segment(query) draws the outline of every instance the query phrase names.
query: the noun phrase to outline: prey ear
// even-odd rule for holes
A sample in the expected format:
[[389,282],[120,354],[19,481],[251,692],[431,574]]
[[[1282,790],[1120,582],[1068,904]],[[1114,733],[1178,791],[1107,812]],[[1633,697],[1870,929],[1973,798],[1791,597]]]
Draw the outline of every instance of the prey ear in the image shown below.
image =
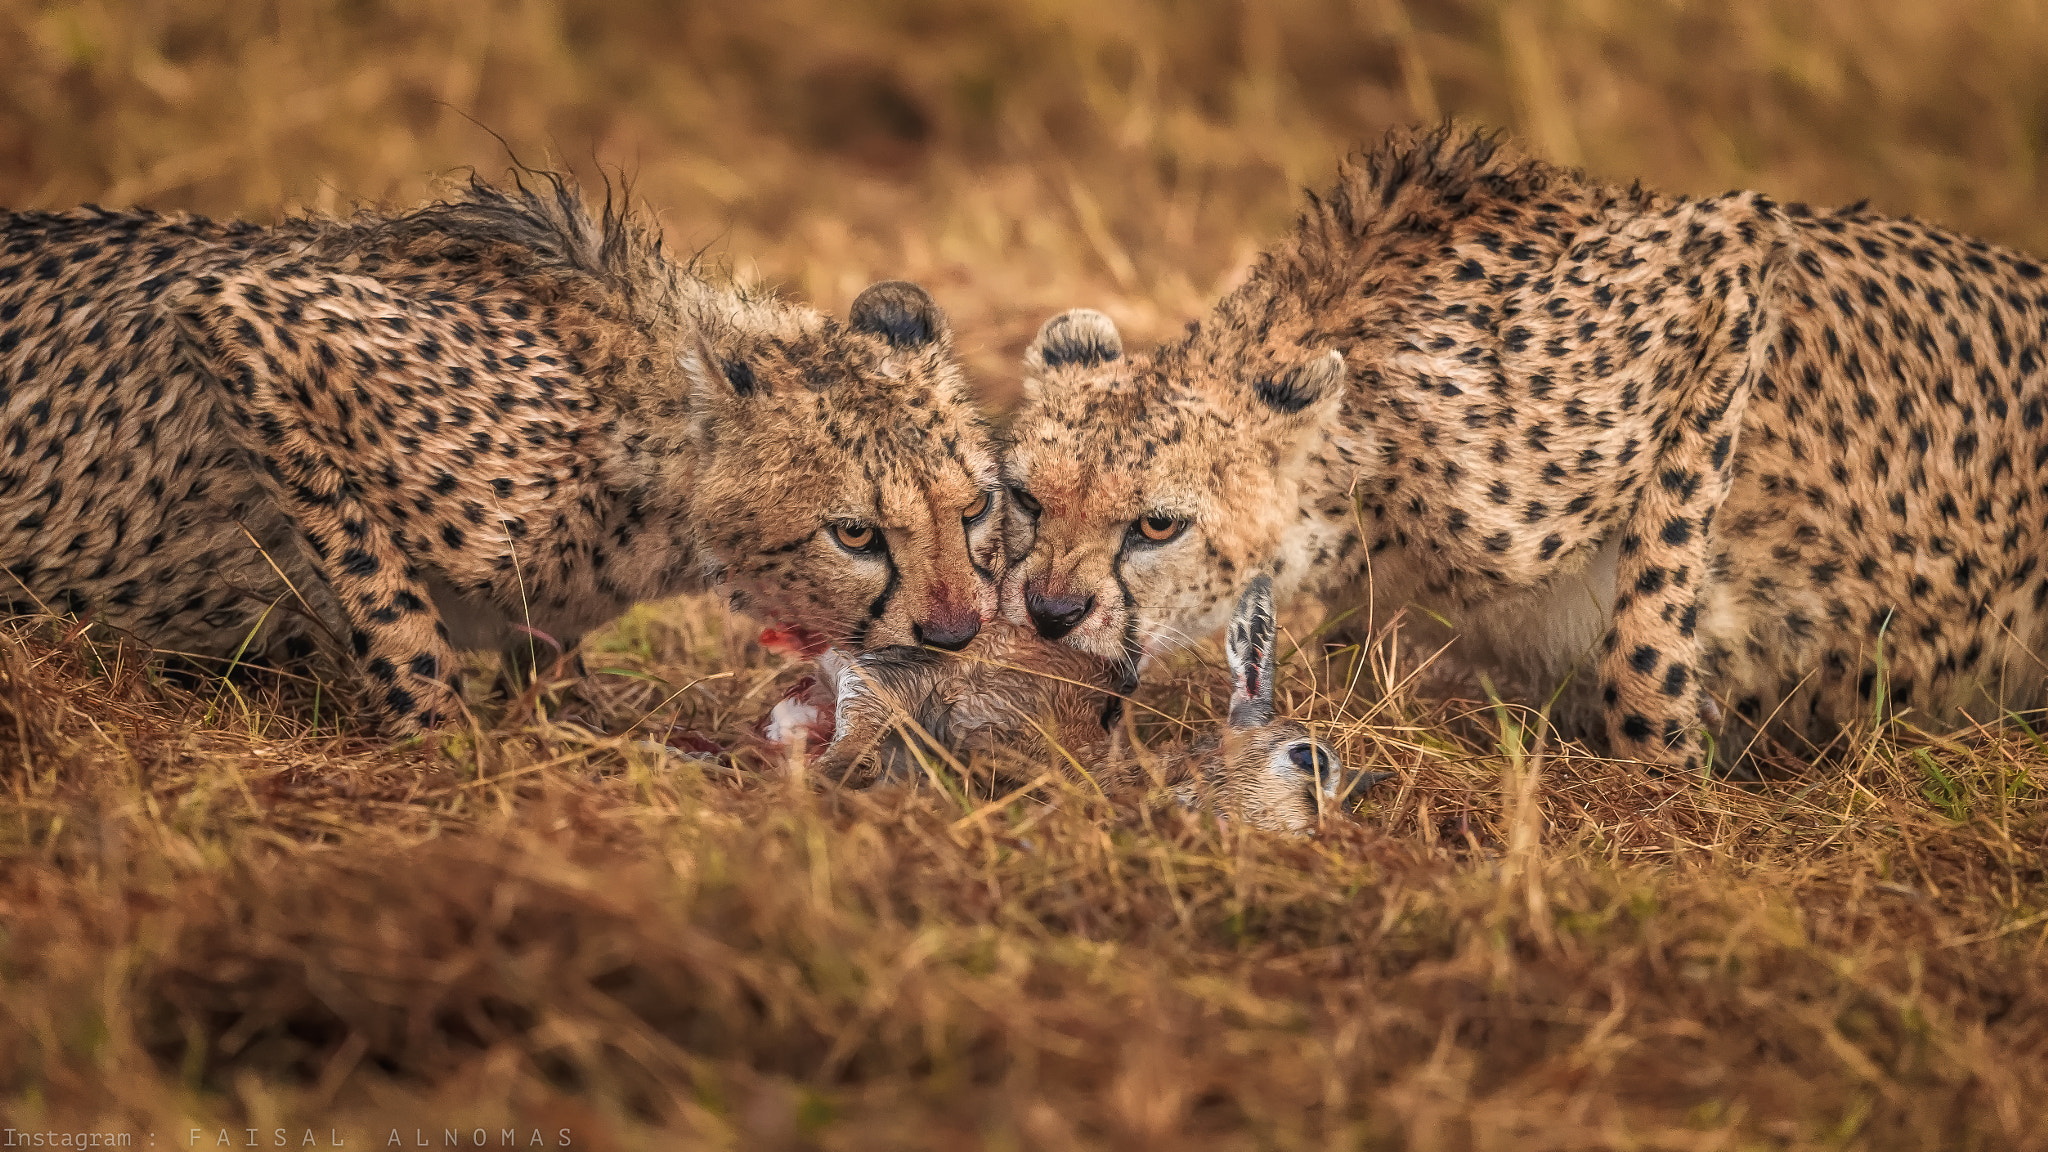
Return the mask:
[[1025,353],[1026,374],[1035,375],[1060,367],[1093,367],[1119,360],[1123,353],[1121,336],[1113,321],[1101,312],[1079,307],[1059,314],[1045,321]]
[[1275,712],[1273,683],[1277,629],[1273,608],[1271,576],[1259,574],[1242,594],[1226,634],[1226,656],[1234,683],[1227,723],[1232,729],[1256,728],[1271,722]]
[[855,331],[880,337],[896,351],[916,351],[935,345],[944,346],[951,337],[942,312],[929,294],[920,286],[912,282],[896,280],[874,283],[854,299],[849,312],[849,326]]
[[1349,374],[1343,352],[1333,350],[1310,360],[1257,375],[1251,382],[1251,393],[1258,407],[1271,415],[1312,424],[1319,424],[1334,416],[1342,402]]

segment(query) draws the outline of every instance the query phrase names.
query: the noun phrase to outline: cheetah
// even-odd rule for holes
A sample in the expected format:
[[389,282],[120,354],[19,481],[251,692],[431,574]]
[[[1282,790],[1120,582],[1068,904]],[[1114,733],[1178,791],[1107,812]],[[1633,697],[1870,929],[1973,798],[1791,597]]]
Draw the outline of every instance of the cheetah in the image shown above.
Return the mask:
[[529,630],[566,646],[636,602],[704,588],[811,643],[861,651],[895,645],[964,646],[996,612],[1001,493],[991,435],[951,357],[951,334],[934,300],[914,284],[890,281],[868,287],[843,321],[707,275],[695,261],[671,258],[643,213],[608,196],[595,214],[566,179],[543,172],[469,187],[417,211],[258,225],[97,208],[0,216],[0,557],[10,609],[70,614],[157,648],[202,659],[270,653],[291,661],[325,652],[354,674],[370,724],[396,738],[448,721],[458,708],[456,652],[507,647]]
[[[937,744],[970,756],[1011,745],[1019,729],[1037,729],[1057,763],[1069,766],[1113,798],[1141,790],[1155,765],[1133,747],[1122,719],[1125,697],[1135,685],[1117,664],[1041,638],[1029,627],[997,621],[957,656],[912,647],[881,650],[824,669],[837,685],[834,737],[816,766],[827,777],[856,780],[905,774],[911,749],[897,728],[906,719]],[[1157,759],[1160,778],[1182,804],[1192,807],[1207,799],[1221,814],[1270,830],[1298,833],[1312,829],[1323,815],[1341,812],[1388,773],[1345,773],[1334,749],[1300,721],[1278,715],[1274,694],[1276,631],[1270,580],[1262,576],[1247,586],[1226,632],[1226,651],[1233,687],[1225,728]]]
[[1026,386],[1006,464],[1016,588],[1005,614],[1083,651],[1140,662],[1216,626],[1238,588],[1270,573],[1282,600],[1306,592],[1376,628],[1399,611],[1457,662],[1554,708],[1561,729],[1662,774],[1737,768],[1764,746],[1812,761],[1886,716],[1944,725],[2042,707],[2048,573],[2040,567],[2048,513],[2048,283],[2035,259],[1925,223],[1853,207],[1824,212],[1745,191],[1696,200],[1607,185],[1524,154],[1498,135],[1397,130],[1379,147],[1347,160],[1333,190],[1309,198],[1292,235],[1260,256],[1247,280],[1168,344],[1128,357],[1113,322],[1085,309],[1051,318],[1026,354]]

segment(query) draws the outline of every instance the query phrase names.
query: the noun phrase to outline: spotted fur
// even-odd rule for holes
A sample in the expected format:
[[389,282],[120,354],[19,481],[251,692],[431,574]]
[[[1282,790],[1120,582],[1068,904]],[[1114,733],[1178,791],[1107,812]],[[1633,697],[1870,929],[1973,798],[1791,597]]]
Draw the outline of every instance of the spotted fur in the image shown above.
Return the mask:
[[[1217,626],[1239,587],[1268,571],[1284,596],[1307,590],[1371,623],[1412,602],[1449,621],[1455,657],[1541,700],[1568,681],[1559,719],[1618,754],[1677,769],[1699,768],[1708,731],[1731,762],[1761,734],[1810,754],[1867,718],[1907,707],[1936,724],[2042,706],[2048,574],[2040,566],[2048,503],[2048,285],[2034,259],[1929,225],[1853,207],[1828,214],[1747,192],[1694,201],[1604,184],[1525,156],[1495,137],[1402,133],[1347,165],[1332,192],[1311,198],[1293,235],[1263,256],[1249,280],[1175,341],[1136,357],[1070,351],[1121,345],[1100,315],[1056,317],[1032,350],[1007,478],[1017,491],[1009,537],[1020,558],[1010,616],[1105,657],[1143,657]],[[1186,527],[1165,544],[1143,535],[1147,516]]]
[[[274,228],[98,209],[0,216],[0,550],[16,608],[71,612],[159,647],[206,657],[328,649],[358,672],[373,720],[397,736],[449,717],[456,650],[501,647],[530,627],[568,644],[635,602],[711,585],[762,618],[858,650],[971,633],[996,610],[996,458],[955,367],[940,311],[914,284],[879,284],[857,299],[847,323],[709,278],[667,255],[643,219],[611,201],[594,217],[565,182],[544,174],[501,189],[477,182],[458,198],[406,214],[293,220]],[[851,525],[872,545],[852,551],[833,532]]]

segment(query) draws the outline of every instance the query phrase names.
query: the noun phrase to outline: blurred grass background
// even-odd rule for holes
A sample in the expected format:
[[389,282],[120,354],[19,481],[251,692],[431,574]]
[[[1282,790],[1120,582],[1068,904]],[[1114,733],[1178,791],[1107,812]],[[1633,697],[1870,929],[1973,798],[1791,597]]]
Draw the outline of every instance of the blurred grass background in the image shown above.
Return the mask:
[[[167,1147],[341,1128],[353,1147],[538,1129],[592,1148],[2048,1148],[2048,747],[2018,731],[1937,741],[1891,732],[1835,770],[1765,788],[1700,787],[1665,797],[1630,770],[1529,742],[1511,717],[1489,716],[1474,744],[1403,693],[1352,692],[1353,654],[1289,667],[1287,693],[1357,763],[1397,770],[1358,822],[1294,843],[1064,798],[978,805],[946,792],[840,795],[758,769],[679,764],[632,742],[512,721],[436,752],[352,743],[261,696],[179,694],[118,658],[8,630],[0,642],[0,1113],[18,1128],[128,1131]],[[756,0],[752,3],[166,0],[0,3],[0,206],[143,205],[253,218],[419,200],[468,167],[499,174],[508,157],[630,176],[670,236],[837,312],[869,281],[909,276],[936,292],[991,403],[1012,397],[1021,348],[1045,315],[1081,303],[1107,310],[1141,341],[1195,314],[1289,223],[1300,192],[1392,123],[1450,118],[1512,130],[1550,158],[1681,193],[1748,187],[1826,205],[1863,199],[2048,255],[2039,159],[2048,130],[2048,5],[2026,0],[1273,0],[1232,4],[1111,0]],[[643,608],[598,641],[628,710],[732,744],[798,674],[702,603]],[[1211,717],[1220,673],[1196,662],[1153,686],[1161,706]]]
[[681,243],[701,245],[835,311],[871,279],[902,275],[929,283],[955,315],[971,365],[995,401],[1009,397],[1020,347],[1046,314],[1079,303],[1105,307],[1143,339],[1199,309],[1290,218],[1301,187],[1324,183],[1342,153],[1396,123],[1451,118],[1513,130],[1545,155],[1607,177],[1703,195],[1743,186],[1827,205],[1870,197],[1885,210],[1926,215],[1993,239],[2048,251],[2039,159],[2048,131],[2048,8],[2034,0],[1724,0],[1280,0],[1234,3],[1025,0],[756,0],[747,4],[517,0],[149,0],[0,4],[0,202],[16,207],[138,203],[269,220],[286,211],[417,200],[464,165],[494,174],[506,167],[494,130],[527,160],[624,169]]

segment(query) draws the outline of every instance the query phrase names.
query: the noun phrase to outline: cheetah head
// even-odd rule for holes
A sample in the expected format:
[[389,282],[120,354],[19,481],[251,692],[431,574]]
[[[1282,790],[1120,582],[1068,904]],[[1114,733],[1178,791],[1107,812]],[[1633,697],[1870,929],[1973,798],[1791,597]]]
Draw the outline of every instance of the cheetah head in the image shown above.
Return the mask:
[[1128,358],[1112,321],[1084,308],[1049,319],[1027,352],[1024,401],[1012,425],[1004,478],[1010,497],[1004,532],[1011,563],[1003,597],[1005,617],[1085,651],[1139,665],[1178,644],[1192,643],[1221,626],[1254,577],[1273,568],[1283,529],[1299,514],[1298,478],[1307,448],[1336,423],[1346,375],[1342,355],[1334,352],[1286,364],[1239,366],[1247,385],[1196,390],[1183,382],[1208,375],[1182,360],[1202,355],[1191,342]]
[[683,421],[695,471],[690,480],[693,525],[712,583],[738,608],[779,627],[804,630],[838,647],[858,651],[913,644],[960,649],[997,613],[1003,495],[990,433],[953,361],[951,336],[941,312],[923,288],[901,281],[874,284],[853,301],[848,322],[746,299],[698,319],[696,341],[681,357],[691,396]]

